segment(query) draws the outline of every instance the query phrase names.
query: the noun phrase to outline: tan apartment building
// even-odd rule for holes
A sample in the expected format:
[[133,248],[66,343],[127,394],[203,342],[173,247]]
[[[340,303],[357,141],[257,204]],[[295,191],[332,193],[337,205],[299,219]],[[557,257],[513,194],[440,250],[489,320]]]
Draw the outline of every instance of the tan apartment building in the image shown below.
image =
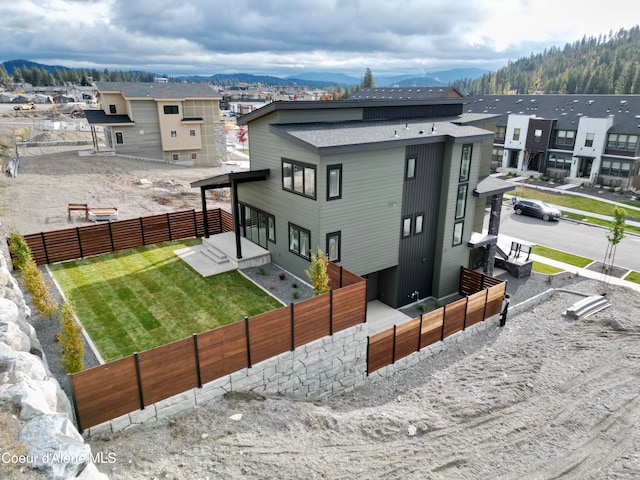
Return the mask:
[[94,148],[113,152],[118,155],[155,160],[190,166],[216,166],[226,160],[226,145],[224,125],[221,121],[220,104],[221,96],[207,84],[197,83],[104,82],[96,82],[100,104],[100,110],[87,109],[85,113],[94,133],[97,126],[104,127],[106,147],[100,147],[94,134]]

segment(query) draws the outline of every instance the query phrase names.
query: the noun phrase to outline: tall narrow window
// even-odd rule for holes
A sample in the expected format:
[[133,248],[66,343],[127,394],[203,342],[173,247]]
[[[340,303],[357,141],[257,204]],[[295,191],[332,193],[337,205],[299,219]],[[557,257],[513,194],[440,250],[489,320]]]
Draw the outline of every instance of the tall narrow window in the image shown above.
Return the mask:
[[271,242],[275,243],[276,241],[275,219],[274,215],[268,213],[267,218],[267,228],[268,240]]
[[472,144],[463,145],[462,149],[461,162],[459,176],[459,181],[461,182],[469,180],[470,166],[472,151]]
[[173,138],[177,137],[177,131],[175,130],[171,130],[170,134]]
[[341,199],[342,181],[342,165],[328,165],[327,168],[327,200]]
[[463,230],[464,223],[463,222],[459,222],[454,224],[453,235],[452,245],[455,246],[462,244]]
[[416,159],[415,157],[411,157],[406,159],[406,173],[405,178],[408,179],[406,180],[415,178]]
[[118,144],[122,144],[124,143],[123,138],[123,133],[121,132],[115,132],[116,143]]
[[415,218],[415,222],[414,233],[416,235],[421,234],[423,231],[424,215],[422,214],[417,214]]
[[333,232],[327,234],[326,249],[328,260],[334,262],[340,262],[340,250],[341,236],[341,232]]
[[110,106],[109,104],[109,110],[110,114],[115,114],[117,113],[116,106],[115,104],[111,104]]
[[455,218],[456,220],[464,218],[465,214],[467,193],[468,188],[468,184],[462,184],[458,186],[458,190],[456,206]]
[[191,137],[195,137],[196,135],[196,131],[194,129],[190,129],[190,135]]
[[402,237],[405,238],[410,236],[411,234],[411,222],[412,220],[410,216],[406,216],[408,217],[403,218]]

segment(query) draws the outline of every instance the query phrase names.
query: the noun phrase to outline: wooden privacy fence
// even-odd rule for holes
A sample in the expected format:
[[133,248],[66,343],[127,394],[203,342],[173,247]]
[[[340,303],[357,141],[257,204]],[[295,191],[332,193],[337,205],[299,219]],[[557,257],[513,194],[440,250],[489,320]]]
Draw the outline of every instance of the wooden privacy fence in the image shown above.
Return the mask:
[[249,318],[168,344],[139,353],[71,375],[75,411],[80,431],[175,395],[287,351],[333,333],[364,322],[366,318],[366,280],[332,264],[329,269],[331,282],[339,285],[341,277],[343,287],[298,303]]
[[[504,296],[506,291],[506,282],[485,276],[485,280],[490,278],[494,284],[438,309],[369,337],[367,351],[367,374],[371,373],[398,360],[422,349],[485,319],[500,313]],[[463,268],[460,276],[476,273]]]
[[[37,265],[41,265],[93,256],[163,242],[204,236],[204,224],[202,211],[189,210],[126,220],[122,220],[34,234],[25,235],[24,238],[30,249],[33,258]],[[232,231],[232,218],[230,213],[219,208],[206,211],[210,235]]]

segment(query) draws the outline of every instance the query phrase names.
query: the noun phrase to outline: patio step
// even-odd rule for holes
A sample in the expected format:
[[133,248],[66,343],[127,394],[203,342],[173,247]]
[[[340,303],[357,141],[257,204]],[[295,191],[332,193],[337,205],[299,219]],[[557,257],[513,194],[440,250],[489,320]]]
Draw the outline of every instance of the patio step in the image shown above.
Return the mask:
[[207,244],[206,247],[201,250],[201,253],[215,262],[215,263],[220,264],[228,263],[229,259],[227,255],[217,248],[211,244]]
[[575,303],[564,312],[564,315],[576,320],[585,318],[610,306],[610,302],[603,295],[592,295]]

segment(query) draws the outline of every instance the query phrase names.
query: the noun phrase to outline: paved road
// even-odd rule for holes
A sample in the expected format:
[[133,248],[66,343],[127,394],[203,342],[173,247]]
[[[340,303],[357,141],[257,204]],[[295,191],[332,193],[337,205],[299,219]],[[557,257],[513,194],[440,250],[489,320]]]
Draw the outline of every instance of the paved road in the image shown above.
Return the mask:
[[[515,237],[534,244],[538,244],[600,261],[602,261],[607,247],[606,230],[601,228],[579,224],[563,220],[559,222],[545,222],[536,218],[516,215],[510,206],[503,206],[501,217],[500,233]],[[615,262],[617,266],[640,271],[640,236],[627,235],[617,247]]]

